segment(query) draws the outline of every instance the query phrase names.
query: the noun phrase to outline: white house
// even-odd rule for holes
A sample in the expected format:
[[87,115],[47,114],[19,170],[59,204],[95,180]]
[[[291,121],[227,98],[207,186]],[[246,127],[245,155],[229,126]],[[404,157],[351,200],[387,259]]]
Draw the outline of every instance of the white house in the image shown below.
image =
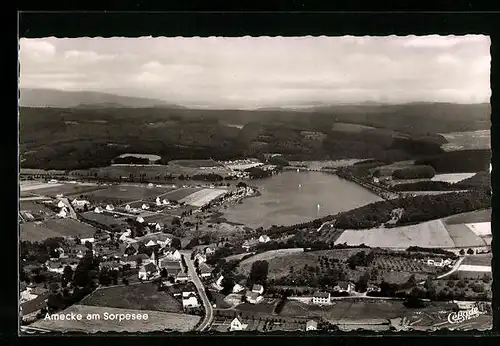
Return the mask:
[[66,206],[66,205],[63,201],[59,201],[57,205],[58,208],[65,208]]
[[145,204],[144,204],[140,207],[144,210],[149,210],[150,209],[149,205]]
[[80,200],[74,199],[71,204],[74,206],[81,207],[85,207],[83,206],[88,205],[91,203],[85,200]]
[[254,284],[252,288],[252,292],[260,294],[263,294],[264,290],[263,286],[258,284]]
[[144,218],[143,218],[139,216],[139,217],[136,218],[136,221],[140,223],[144,223],[145,219],[144,221]]
[[245,291],[245,287],[242,286],[238,284],[235,284],[233,287],[232,292],[235,293],[239,293],[243,291],[244,289]]
[[64,206],[64,208],[62,208],[60,212],[57,215],[58,217],[65,218],[67,217],[67,210]]
[[181,271],[177,274],[177,275],[175,279],[176,282],[186,282],[190,280],[190,278],[188,274]]
[[158,223],[155,225],[155,230],[160,231],[161,231],[163,227]]
[[161,201],[159,197],[157,197],[155,201],[155,202],[157,206],[161,206],[162,205]]
[[258,240],[261,243],[266,243],[270,241],[271,240],[269,236],[265,235],[261,235]]
[[167,248],[169,249],[165,249],[164,254],[166,259],[173,261],[180,261],[181,259],[181,255],[179,251],[177,249],[173,248]]
[[157,245],[155,241],[151,240],[145,245],[148,247]]
[[131,236],[131,231],[132,233],[131,229],[126,229],[126,230],[119,238],[120,241],[124,241]]
[[317,322],[313,320],[308,320],[306,324],[306,331],[316,331],[318,326],[318,324]]
[[89,242],[91,243],[95,242],[95,238],[93,237],[89,237],[85,238],[80,238],[81,244],[86,244],[84,243]]
[[240,331],[245,330],[248,326],[248,324],[244,324],[243,321],[240,316],[238,316],[231,321],[230,326],[230,331]]
[[247,291],[245,295],[245,297],[248,303],[255,304],[256,304],[260,303],[263,299],[263,297],[259,294],[260,293]]
[[355,287],[353,283],[346,281],[341,281],[334,287],[334,291],[339,292],[346,292],[348,293],[354,290],[354,286]]
[[213,269],[212,267],[205,263],[201,263],[198,268],[199,269],[199,273],[201,277],[206,278],[211,276]]
[[163,199],[162,204],[165,205],[169,205],[170,203],[165,199]]
[[99,207],[96,207],[94,210],[94,212],[99,214],[102,213],[103,213],[103,209]]
[[114,206],[110,204],[109,203],[106,207],[106,210],[109,211],[113,211],[114,210]]
[[313,295],[312,299],[312,303],[315,304],[321,305],[330,304],[330,302],[331,294],[328,292],[317,292]]
[[196,296],[194,293],[190,293],[186,298],[184,295],[185,292],[183,292],[183,297],[182,301],[183,307],[184,309],[189,308],[195,308],[200,306],[198,305],[200,305]]
[[128,203],[125,207],[125,210],[129,212],[132,210],[132,209]]
[[198,261],[199,264],[206,262],[207,260],[206,256],[201,253],[197,253],[194,258],[194,259]]

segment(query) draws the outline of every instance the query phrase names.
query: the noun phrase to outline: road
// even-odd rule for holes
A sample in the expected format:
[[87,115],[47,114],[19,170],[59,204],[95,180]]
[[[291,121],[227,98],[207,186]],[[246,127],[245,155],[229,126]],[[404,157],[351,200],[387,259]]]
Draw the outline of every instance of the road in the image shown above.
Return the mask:
[[198,328],[199,331],[204,331],[208,327],[209,327],[212,322],[213,318],[213,307],[206,294],[204,286],[199,277],[197,273],[192,260],[191,259],[191,252],[185,250],[180,252],[184,256],[188,269],[188,273],[196,287],[204,305],[205,309],[205,314],[204,318]]

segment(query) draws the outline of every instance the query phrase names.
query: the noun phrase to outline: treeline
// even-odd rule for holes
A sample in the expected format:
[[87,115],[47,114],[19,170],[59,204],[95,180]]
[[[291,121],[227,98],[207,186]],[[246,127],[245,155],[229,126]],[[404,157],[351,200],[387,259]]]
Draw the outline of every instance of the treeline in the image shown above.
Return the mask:
[[118,157],[113,160],[114,163],[117,164],[131,164],[144,165],[149,164],[149,159],[145,158],[136,157],[132,156],[128,156],[124,157]]
[[422,181],[418,182],[397,184],[391,188],[394,191],[453,191],[473,189],[487,189],[491,188],[491,177],[490,173],[486,172],[480,172],[469,178],[456,183],[451,183],[440,181]]
[[489,166],[491,162],[491,150],[462,150],[458,151],[444,152],[438,155],[422,159],[416,160],[415,165],[428,165],[433,167],[437,173],[472,173],[485,171],[489,171]]
[[424,248],[416,246],[411,246],[406,249],[407,252],[424,252],[433,254],[444,255],[451,258],[457,258],[457,255],[453,252],[442,249],[436,248]]
[[396,226],[408,225],[440,218],[452,215],[490,207],[491,205],[491,195],[488,191],[482,190],[475,190],[477,191],[455,192],[438,195],[426,195],[411,197],[407,197],[376,202],[340,214],[335,217],[335,227],[342,229],[360,229],[377,227],[391,220],[392,216],[391,214],[394,209],[402,208],[404,211],[400,219],[396,222]]
[[420,165],[420,166],[415,165],[415,166],[406,167],[401,169],[395,170],[391,176],[395,179],[429,179],[433,178],[436,172],[433,167]]

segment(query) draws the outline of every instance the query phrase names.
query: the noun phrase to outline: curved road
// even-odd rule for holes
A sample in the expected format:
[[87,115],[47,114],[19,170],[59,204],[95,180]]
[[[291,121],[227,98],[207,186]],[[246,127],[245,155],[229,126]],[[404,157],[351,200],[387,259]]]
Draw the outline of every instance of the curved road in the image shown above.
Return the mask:
[[205,315],[201,323],[198,327],[198,331],[204,331],[209,327],[212,322],[213,318],[213,308],[205,292],[205,288],[198,275],[195,268],[192,260],[191,259],[191,252],[185,250],[180,252],[184,256],[188,269],[188,273],[196,287],[204,305],[205,309]]

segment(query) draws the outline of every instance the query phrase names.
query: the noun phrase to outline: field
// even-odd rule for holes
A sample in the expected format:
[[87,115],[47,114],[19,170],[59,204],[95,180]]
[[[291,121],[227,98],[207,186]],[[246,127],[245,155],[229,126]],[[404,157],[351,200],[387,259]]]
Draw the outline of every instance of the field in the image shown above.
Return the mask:
[[475,234],[470,228],[463,224],[456,224],[454,225],[446,225],[446,228],[456,247],[467,247],[480,246],[489,245],[483,239]]
[[169,187],[156,187],[148,188],[148,187],[120,185],[121,186],[113,186],[97,191],[92,192],[87,194],[90,200],[110,201],[123,200],[127,201],[142,200],[149,200],[154,199],[158,196],[162,196],[172,189]]
[[334,131],[347,132],[351,132],[358,133],[362,132],[365,130],[374,130],[375,128],[371,126],[360,125],[356,124],[344,123],[334,123],[332,127],[333,132]]
[[38,212],[46,213],[50,215],[55,215],[56,213],[42,203],[38,203],[31,201],[22,201],[21,200],[19,209],[22,211],[27,211],[35,213],[40,213]]
[[[103,186],[98,186],[93,184],[67,183],[55,184],[44,184],[32,185],[28,186],[30,192],[35,193],[40,195],[44,195],[54,197],[59,194],[66,196],[77,196],[88,193],[94,191],[100,190],[104,188]],[[23,191],[22,185],[20,190]]]
[[491,236],[491,222],[481,222],[479,223],[470,223],[466,224],[467,227],[477,235],[481,237],[486,236]]
[[465,257],[462,263],[462,265],[466,265],[487,266],[491,266],[492,260],[492,254],[483,254],[479,255],[474,255]]
[[460,132],[442,133],[441,135],[445,137],[448,142],[442,146],[443,150],[448,151],[464,150],[481,149],[491,149],[491,139],[490,130],[480,130],[478,131],[468,131]]
[[69,219],[49,219],[43,222],[36,222],[24,223],[20,225],[20,239],[24,241],[41,241],[48,238],[57,237],[77,237],[81,238],[92,237],[95,233],[96,229],[88,225],[75,220],[67,218]]
[[457,183],[466,179],[470,178],[476,174],[477,173],[449,173],[445,174],[438,174],[434,176],[431,180],[434,181],[438,181],[452,183]]
[[226,257],[222,258],[227,262],[228,261],[235,260],[239,260],[243,257],[254,254],[254,252],[244,252],[244,253],[233,255]]
[[125,221],[121,218],[116,218],[109,214],[105,214],[103,213],[99,214],[94,212],[87,212],[82,214],[81,214],[84,218],[93,221],[97,222],[100,224],[110,227],[114,225],[120,226],[123,227],[127,227],[128,225],[126,221]]
[[209,203],[213,200],[228,192],[224,189],[202,189],[202,190],[195,192],[184,198],[179,201],[181,203],[185,203],[193,206],[200,207],[204,206]]
[[475,211],[458,214],[447,217],[442,219],[443,222],[448,225],[459,224],[473,223],[486,222],[491,222],[491,215],[492,211],[490,207],[487,209],[477,210]]
[[[100,332],[147,332],[171,330],[182,332],[192,331],[200,319],[200,316],[144,310],[120,309],[116,308],[79,305],[74,305],[61,312],[65,314],[70,313],[81,314],[83,318],[79,321],[64,320],[64,321],[39,320],[31,325],[32,327],[64,332],[70,332],[70,331],[91,333]],[[147,320],[130,320],[126,321],[110,320],[105,320],[105,313],[112,314],[147,314]],[[89,314],[97,314],[101,318],[88,320],[85,318]]]
[[353,328],[371,329],[375,326],[388,323],[390,319],[405,317],[410,318],[417,314],[423,313],[430,314],[442,311],[451,312],[454,305],[450,303],[440,302],[434,302],[431,305],[421,309],[409,309],[404,306],[402,301],[398,300],[364,299],[362,300],[352,299],[346,299],[342,300],[337,300],[332,306],[326,307],[321,307],[302,303],[295,301],[287,301],[279,316],[310,317],[316,316],[324,319],[331,323]]
[[398,272],[428,273],[436,273],[439,271],[438,267],[428,265],[422,261],[419,260],[391,255],[378,254],[375,257],[374,265],[380,269]]
[[269,265],[268,272],[268,279],[275,279],[284,277],[290,274],[290,268],[292,267],[296,270],[300,270],[306,265],[312,267],[318,266],[320,256],[325,256],[331,259],[335,259],[344,260],[348,258],[352,255],[363,250],[359,248],[355,248],[351,249],[345,249],[327,250],[307,252],[303,252],[302,249],[287,249],[270,251],[259,254],[244,260],[240,264],[238,268],[238,272],[247,276],[250,272],[252,263],[258,260],[267,260]]
[[165,194],[160,198],[164,199],[178,201],[182,200],[183,199],[196,192],[202,190],[199,188],[180,188],[169,192]]
[[341,244],[346,243],[349,245],[357,245],[364,244],[371,247],[393,248],[400,249],[405,249],[410,246],[431,247],[439,248],[454,247],[454,244],[445,227],[440,220],[435,220],[414,225],[391,228],[385,228],[358,230],[345,230],[342,234],[335,242],[335,244]]
[[219,163],[213,160],[173,160],[168,162],[169,167],[170,166],[176,166],[174,165],[185,167],[193,168],[210,167],[221,167],[223,166]]
[[183,312],[181,302],[172,297],[169,293],[162,291],[158,291],[157,285],[150,283],[145,283],[136,285],[105,288],[100,289],[84,299],[81,303],[84,305],[130,309],[141,309],[154,311],[171,312]]
[[458,269],[459,273],[460,271],[469,272],[474,272],[487,273],[491,273],[491,264],[487,265],[466,265],[462,264]]

